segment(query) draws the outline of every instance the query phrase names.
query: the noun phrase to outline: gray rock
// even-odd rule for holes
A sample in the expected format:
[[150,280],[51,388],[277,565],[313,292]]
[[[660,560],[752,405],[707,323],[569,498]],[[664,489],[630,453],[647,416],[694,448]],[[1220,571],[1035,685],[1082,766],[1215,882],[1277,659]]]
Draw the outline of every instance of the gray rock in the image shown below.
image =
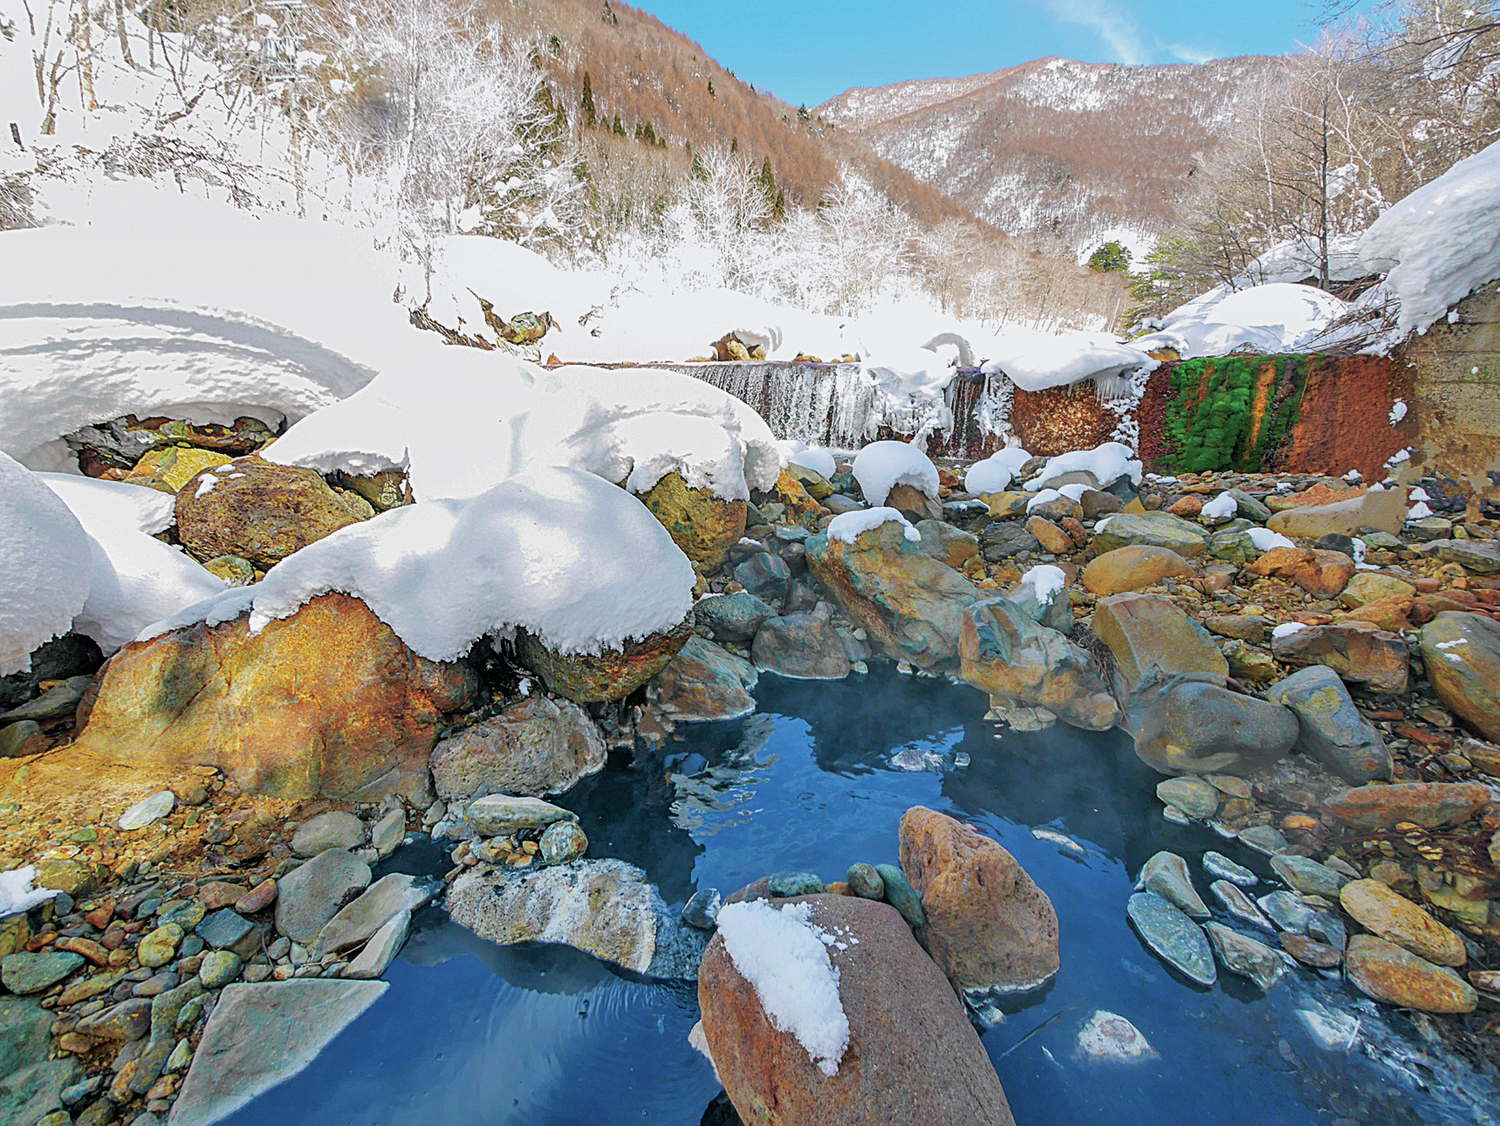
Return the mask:
[[1289,843],[1279,831],[1270,826],[1248,826],[1237,834],[1237,839],[1251,849],[1264,855],[1271,856],[1288,849]]
[[1307,934],[1309,925],[1318,913],[1293,893],[1285,891],[1277,891],[1261,897],[1257,901],[1266,914],[1282,929],[1298,934]]
[[541,829],[560,820],[576,820],[576,814],[536,797],[491,794],[470,803],[464,814],[465,821],[476,834],[482,837],[506,836],[525,830]]
[[1251,980],[1265,992],[1280,981],[1287,968],[1279,953],[1262,943],[1215,922],[1209,922],[1205,926],[1219,960],[1227,970]]
[[147,797],[126,810],[117,823],[120,830],[131,831],[141,829],[170,814],[176,806],[176,796],[169,790],[164,790]]
[[216,950],[205,954],[199,968],[198,978],[206,988],[213,989],[219,988],[231,982],[239,975],[243,962],[239,955],[230,950]]
[[506,708],[500,715],[477,723],[438,743],[429,758],[435,787],[440,798],[461,800],[488,793],[540,796],[564,792],[584,777],[603,769],[607,754],[601,733],[586,711],[573,701],[537,695]]
[[870,864],[863,862],[856,862],[847,869],[846,881],[856,896],[881,902],[885,897],[884,881],[879,872]]
[[1093,545],[1101,554],[1123,546],[1154,546],[1167,548],[1189,558],[1206,555],[1209,548],[1209,532],[1201,526],[1162,512],[1151,512],[1143,514],[1123,514],[1110,517],[1101,529],[1097,527]]
[[986,562],[999,562],[1023,552],[1039,553],[1041,549],[1040,542],[1017,521],[998,521],[990,524],[984,529],[981,539],[981,552]]
[[696,626],[716,641],[748,645],[764,622],[777,615],[777,610],[746,589],[732,594],[703,597],[695,605]]
[[222,990],[171,1115],[172,1126],[212,1126],[267,1090],[305,1069],[329,1041],[377,1000],[388,986],[384,983],[319,979],[294,979],[289,981],[231,985]]
[[1445,562],[1457,563],[1474,574],[1489,575],[1500,571],[1500,545],[1491,540],[1439,540],[1431,549],[1423,548],[1424,552],[1432,550]]
[[360,952],[344,969],[341,976],[346,979],[370,979],[379,978],[398,954],[408,935],[412,912],[406,910],[387,920],[371,937]]
[[1209,783],[1194,776],[1185,776],[1165,779],[1156,786],[1157,797],[1166,805],[1174,806],[1194,820],[1209,820],[1217,811],[1223,795]]
[[1347,928],[1340,916],[1331,912],[1316,910],[1307,925],[1307,934],[1311,937],[1341,951],[1347,946],[1348,939]]
[[1237,515],[1243,518],[1259,524],[1265,524],[1272,516],[1271,510],[1263,503],[1239,488],[1228,489],[1228,494],[1235,500]]
[[771,876],[767,887],[772,898],[785,898],[822,893],[824,889],[823,881],[814,873],[778,873]]
[[1211,914],[1193,886],[1186,862],[1182,857],[1168,851],[1160,851],[1147,860],[1136,884],[1136,889],[1154,892],[1186,914],[1198,918],[1207,918]]
[[658,921],[666,912],[658,906],[660,898],[642,871],[618,859],[577,861],[569,864],[491,876],[473,868],[458,876],[448,891],[447,904],[452,920],[501,945],[542,941],[566,944],[639,973],[647,972],[655,954]]
[[1130,896],[1127,909],[1128,917],[1145,943],[1164,960],[1192,980],[1204,986],[1210,986],[1217,980],[1217,974],[1213,956],[1203,930],[1186,915],[1166,900],[1151,892],[1136,892]]
[[560,821],[548,826],[539,840],[539,851],[542,858],[547,864],[562,864],[578,859],[585,855],[588,847],[588,839],[584,831],[574,821]]
[[344,904],[351,892],[368,886],[371,876],[370,869],[364,861],[341,849],[331,849],[321,853],[279,880],[275,912],[276,929],[294,941],[309,944]]
[[41,1008],[38,1002],[18,997],[0,997],[0,1077],[47,1060],[51,1044],[50,1029],[55,1017],[50,1011]]
[[1236,692],[1207,681],[1178,676],[1164,683],[1152,683],[1130,697],[1127,714],[1137,756],[1160,773],[1218,773],[1246,775],[1284,758],[1296,741],[1299,730],[1297,717],[1287,708]]
[[1299,730],[1296,748],[1313,757],[1354,786],[1392,777],[1392,757],[1377,728],[1360,713],[1338,674],[1325,665],[1311,665],[1296,672],[1274,685],[1267,693],[1267,700],[1289,707],[1298,716]]
[[1305,895],[1316,895],[1336,901],[1340,889],[1350,881],[1348,877],[1309,858],[1287,853],[1271,857],[1271,866],[1274,872],[1295,890]]
[[194,931],[211,948],[218,950],[236,946],[254,929],[254,924],[230,908],[223,908],[203,920]]
[[710,932],[684,923],[680,918],[658,915],[654,955],[645,973],[649,977],[671,980],[696,980],[703,955],[712,936]]
[[24,995],[40,992],[65,979],[82,966],[84,959],[79,954],[68,952],[19,952],[0,959],[0,982],[13,993]]
[[1210,885],[1210,890],[1226,911],[1236,918],[1274,934],[1276,930],[1275,926],[1242,889],[1227,880],[1220,879]]
[[843,679],[849,675],[851,666],[839,633],[828,618],[818,613],[796,613],[768,620],[761,626],[752,646],[752,656],[758,669],[797,679]]
[[696,891],[684,905],[681,916],[683,922],[690,926],[707,931],[715,927],[718,912],[722,904],[722,898],[717,888],[707,888]]
[[151,1024],[152,1000],[145,998],[131,998],[79,1021],[77,1031],[89,1037],[127,1042],[138,1040],[146,1036]]
[[734,578],[748,592],[764,602],[776,604],[784,602],[787,596],[791,580],[791,572],[787,565],[780,557],[767,552],[759,552],[735,567],[733,572]]
[[866,506],[855,499],[841,494],[836,493],[820,502],[823,507],[838,515],[848,512],[861,510]]
[[297,828],[291,841],[293,852],[300,857],[312,857],[328,849],[353,850],[364,841],[364,827],[358,816],[342,811],[330,811],[315,816]]
[[390,919],[404,911],[409,912],[428,902],[437,891],[437,886],[428,881],[418,882],[414,876],[401,873],[391,873],[374,882],[365,892],[334,915],[321,929],[314,945],[314,954],[318,957],[347,950],[366,942]]
[[37,722],[30,720],[23,720],[0,727],[0,758],[13,758],[28,753],[28,745],[35,739],[41,739],[42,729]]
[[23,720],[41,722],[70,716],[74,713],[86,690],[93,680],[92,676],[77,676],[66,679],[35,698],[0,715],[0,725],[6,725]]
[[1211,876],[1241,887],[1254,887],[1260,879],[1253,872],[1220,853],[1213,851],[1207,851],[1202,858],[1204,870]]
[[371,845],[381,857],[387,856],[403,843],[405,836],[406,820],[404,808],[399,807],[392,809],[374,823],[371,832]]

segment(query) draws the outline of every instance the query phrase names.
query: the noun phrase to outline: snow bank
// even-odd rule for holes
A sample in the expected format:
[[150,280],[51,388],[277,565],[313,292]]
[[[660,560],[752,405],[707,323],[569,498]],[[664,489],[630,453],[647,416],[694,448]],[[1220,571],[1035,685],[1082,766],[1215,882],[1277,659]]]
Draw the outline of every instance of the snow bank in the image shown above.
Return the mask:
[[819,447],[810,447],[799,440],[780,440],[776,444],[784,465],[795,465],[819,474],[826,479],[831,478],[837,471],[836,459],[830,451]]
[[30,653],[42,643],[66,632],[90,595],[90,543],[84,529],[65,504],[39,478],[0,451],[0,576],[0,676],[30,670]]
[[33,890],[32,884],[37,874],[36,867],[29,865],[0,873],[0,918],[25,912],[58,894],[57,890],[44,888]]
[[1023,390],[1034,392],[1071,384],[1090,378],[1102,383],[1113,380],[1127,372],[1156,369],[1157,362],[1144,355],[1142,349],[1120,343],[1111,336],[1089,333],[1065,333],[1057,335],[1013,332],[1000,338],[989,361],[982,366],[986,374],[1002,373]]
[[889,522],[898,522],[905,525],[904,537],[910,542],[920,542],[921,534],[898,510],[887,507],[876,507],[847,513],[834,517],[825,531],[830,542],[835,540],[852,545],[860,534]]
[[625,492],[594,475],[574,469],[553,468],[517,475],[471,500],[422,501],[342,529],[284,559],[256,586],[236,589],[142,630],[141,640],[199,621],[226,621],[249,608],[252,631],[290,615],[310,599],[334,590],[360,598],[418,654],[434,661],[456,660],[481,638],[523,628],[557,651],[590,654],[679,624],[691,609],[694,575],[688,561],[650,512]]
[[1068,473],[1083,471],[1091,473],[1103,489],[1122,477],[1128,477],[1132,484],[1140,484],[1144,465],[1133,457],[1133,450],[1119,442],[1108,442],[1088,451],[1074,451],[1051,458],[1039,474],[1025,485],[1026,490],[1034,492],[1047,487],[1050,482]]
[[874,507],[882,506],[891,489],[900,484],[912,485],[928,497],[937,498],[940,490],[940,481],[936,466],[916,445],[895,441],[877,441],[861,449],[853,463],[852,472],[859,484],[866,503]]
[[839,972],[832,964],[827,949],[828,936],[811,924],[811,904],[801,903],[777,909],[764,900],[728,904],[718,913],[718,931],[736,970],[751,984],[773,1028],[793,1034],[825,1076],[834,1076],[850,1041],[850,1026],[839,995]]
[[1410,194],[1377,218],[1359,242],[1360,257],[1371,271],[1388,271],[1384,286],[1401,300],[1397,332],[1402,338],[1414,331],[1422,333],[1466,295],[1500,275],[1500,141],[1454,165],[1445,175]]
[[972,465],[965,476],[965,490],[972,494],[980,495],[1005,491],[1031,456],[1027,451],[1018,447],[1000,449],[987,458]]
[[87,533],[92,575],[88,598],[72,623],[75,630],[92,638],[106,655],[116,651],[149,624],[222,593],[227,585],[177,548],[153,538],[152,533],[162,531],[174,523],[174,496],[136,485],[57,474],[39,474],[42,480],[68,507]]
[[1298,622],[1287,622],[1276,625],[1272,631],[1272,636],[1273,640],[1290,636],[1307,628],[1305,624]]
[[[1276,244],[1253,261],[1235,280],[1238,289],[1280,283],[1301,283],[1319,277],[1321,252],[1316,243],[1288,240]],[[1361,234],[1334,235],[1328,241],[1329,280],[1335,282],[1352,282],[1364,277],[1372,272],[1361,260],[1359,249]]]
[[1350,306],[1336,297],[1315,287],[1280,282],[1229,292],[1221,286],[1175,310],[1164,319],[1162,330],[1131,341],[1131,347],[1146,351],[1172,347],[1185,359],[1222,355],[1242,351],[1271,354],[1295,351],[1325,331],[1329,325],[1347,312]]

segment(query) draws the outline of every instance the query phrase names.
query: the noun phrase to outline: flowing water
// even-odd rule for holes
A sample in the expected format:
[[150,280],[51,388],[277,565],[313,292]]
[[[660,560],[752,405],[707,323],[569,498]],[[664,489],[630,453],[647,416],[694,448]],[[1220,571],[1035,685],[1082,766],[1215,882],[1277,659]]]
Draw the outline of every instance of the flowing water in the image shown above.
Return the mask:
[[[1230,974],[1205,990],[1174,974],[1141,943],[1125,919],[1132,877],[1151,854],[1165,847],[1186,855],[1201,892],[1208,888],[1197,858],[1212,847],[1269,878],[1264,858],[1203,830],[1163,822],[1152,775],[1136,761],[1122,734],[1090,735],[1063,727],[1033,735],[1002,731],[984,720],[985,698],[969,688],[877,668],[870,675],[827,684],[763,678],[758,713],[741,722],[683,727],[665,749],[588,779],[562,800],[579,813],[595,856],[620,857],[644,868],[672,904],[709,885],[727,893],[775,870],[809,870],[831,882],[854,861],[896,862],[898,818],[919,803],[970,822],[1010,850],[1051,898],[1059,915],[1062,969],[1052,984],[983,1035],[1020,1126],[1251,1126],[1495,1122],[1500,1108],[1494,1087],[1442,1053],[1411,1019],[1362,1000],[1335,975],[1291,972],[1268,995]],[[591,1126],[639,1121],[696,1126],[720,1090],[708,1065],[686,1042],[697,1015],[696,987],[642,980],[565,947],[502,948],[478,938],[429,907],[390,972],[388,993],[336,1038],[308,1069],[235,1114],[231,1126],[498,1126],[515,1123]],[[1077,1049],[1078,1028],[1099,1008],[1126,1017],[1148,1038],[1160,1058],[1137,1064],[1087,1063]],[[1319,1046],[1300,1011],[1357,1017],[1358,1041],[1349,1051]],[[391,863],[403,871],[442,871],[447,855],[429,843],[399,849]]]

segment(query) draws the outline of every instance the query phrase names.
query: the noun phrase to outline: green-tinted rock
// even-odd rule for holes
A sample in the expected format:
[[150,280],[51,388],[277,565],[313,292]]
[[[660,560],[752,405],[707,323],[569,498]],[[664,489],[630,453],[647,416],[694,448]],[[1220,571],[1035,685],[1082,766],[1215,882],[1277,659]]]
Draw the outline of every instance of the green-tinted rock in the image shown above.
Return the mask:
[[184,936],[183,928],[170,922],[148,933],[137,948],[137,956],[142,966],[149,968],[158,968],[167,964],[175,957],[178,945]]
[[883,879],[874,866],[864,862],[856,862],[847,869],[846,879],[851,891],[858,897],[882,902],[885,897],[885,887]]
[[24,995],[43,991],[65,979],[81,967],[84,961],[83,957],[73,952],[22,952],[10,955],[0,961],[0,982],[13,993]]
[[1123,514],[1109,517],[1102,528],[1096,527],[1094,545],[1100,553],[1128,546],[1154,546],[1170,549],[1187,558],[1195,558],[1207,555],[1209,550],[1209,534],[1203,527],[1164,513],[1154,512],[1142,514]]
[[540,677],[549,690],[580,704],[622,699],[643,685],[664,668],[679,652],[691,634],[693,618],[690,614],[677,626],[642,639],[627,641],[620,649],[608,649],[596,654],[566,654],[550,648],[525,630],[518,634],[517,649],[521,662]]
[[1205,927],[1221,964],[1229,971],[1249,979],[1263,990],[1269,990],[1280,980],[1287,968],[1279,953],[1262,943],[1216,922],[1208,922]]
[[823,882],[817,875],[809,873],[779,873],[769,877],[769,894],[775,898],[788,898],[796,896],[819,894],[824,890]]
[[1185,861],[1182,857],[1168,851],[1160,851],[1152,856],[1145,864],[1136,884],[1136,889],[1153,892],[1169,902],[1179,910],[1193,918],[1208,918],[1210,912],[1194,887]]
[[1313,665],[1298,671],[1273,686],[1267,693],[1267,700],[1289,707],[1299,718],[1297,748],[1315,758],[1339,776],[1354,785],[1392,777],[1392,756],[1377,728],[1360,713],[1342,680],[1333,670],[1321,665]]
[[887,864],[874,866],[884,885],[885,900],[899,912],[907,923],[915,929],[926,925],[926,919],[920,898],[899,866]]
[[1309,858],[1289,853],[1271,857],[1272,870],[1295,890],[1305,895],[1315,895],[1336,901],[1340,890],[1350,880],[1347,876]]
[[214,950],[204,955],[199,968],[199,979],[207,989],[219,988],[234,980],[239,974],[243,963],[239,955],[229,950]]
[[1151,892],[1136,892],[1130,896],[1127,908],[1128,917],[1146,944],[1163,959],[1190,979],[1204,986],[1212,985],[1217,978],[1213,955],[1201,928],[1185,914],[1162,897]]
[[1197,777],[1185,776],[1165,779],[1156,786],[1156,795],[1165,804],[1174,806],[1191,818],[1198,820],[1209,820],[1217,812],[1221,798],[1219,791],[1210,784]]

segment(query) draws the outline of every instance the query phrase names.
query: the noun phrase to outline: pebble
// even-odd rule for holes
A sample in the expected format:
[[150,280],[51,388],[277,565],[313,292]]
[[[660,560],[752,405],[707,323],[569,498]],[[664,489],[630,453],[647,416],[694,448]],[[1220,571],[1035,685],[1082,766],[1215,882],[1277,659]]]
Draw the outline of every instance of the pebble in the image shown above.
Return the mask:
[[1225,880],[1216,880],[1209,889],[1229,913],[1242,921],[1258,927],[1272,934],[1276,932],[1275,926],[1240,887]]
[[1215,851],[1207,851],[1202,858],[1204,870],[1211,876],[1218,880],[1224,880],[1240,887],[1254,887],[1260,880],[1251,870],[1240,865],[1228,857]]
[[681,914],[682,922],[702,930],[712,930],[716,925],[716,918],[722,902],[720,892],[715,888],[705,888],[695,892],[684,906]]
[[198,978],[206,988],[217,989],[238,978],[243,962],[239,955],[230,950],[215,950],[203,956],[198,972]]
[[875,867],[884,884],[885,900],[898,911],[911,927],[918,928],[926,925],[925,915],[920,898],[899,866],[887,864],[875,865]]
[[236,900],[233,905],[236,911],[241,914],[253,914],[268,907],[275,900],[277,892],[277,885],[274,879],[267,879]]
[[780,873],[772,875],[769,880],[768,891],[773,898],[785,898],[823,893],[824,887],[822,879],[813,873]]
[[119,829],[126,831],[133,831],[141,829],[170,814],[176,806],[176,796],[168,789],[152,795],[130,807],[119,819],[117,823]]
[[550,864],[566,863],[584,856],[588,847],[588,837],[575,821],[560,821],[549,825],[542,835],[539,842],[539,850],[543,860]]
[[1102,1010],[1096,1010],[1078,1032],[1077,1043],[1079,1049],[1090,1062],[1130,1063],[1159,1058],[1158,1053],[1133,1024],[1119,1015]]
[[1280,935],[1281,946],[1298,961],[1311,967],[1324,969],[1337,967],[1343,960],[1342,951],[1332,946],[1307,937],[1289,932],[1285,932]]
[[846,874],[846,881],[855,896],[875,901],[883,901],[885,897],[885,887],[883,878],[873,865],[863,862],[856,862],[849,867]]

